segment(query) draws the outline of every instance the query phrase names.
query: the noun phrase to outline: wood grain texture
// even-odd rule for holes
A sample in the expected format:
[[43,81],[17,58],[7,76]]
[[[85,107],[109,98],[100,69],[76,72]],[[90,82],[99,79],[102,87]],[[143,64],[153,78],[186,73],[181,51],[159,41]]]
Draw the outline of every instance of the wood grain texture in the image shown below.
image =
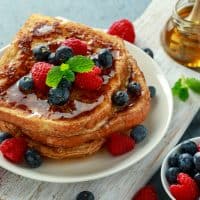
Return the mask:
[[[173,118],[168,132],[159,145],[152,151],[151,156],[148,156],[130,168],[112,176],[98,180],[77,184],[60,184],[46,183],[35,181],[18,176],[4,170],[0,168],[0,200],[70,200],[74,200],[77,193],[83,190],[89,190],[93,192],[97,200],[130,200],[133,195],[152,175],[160,165],[163,158],[166,154],[178,141],[188,126],[200,106],[200,102],[197,100],[197,96],[193,95],[192,96],[187,103],[182,103],[175,99],[174,111]],[[167,56],[161,46],[159,38],[160,38],[160,33],[165,23],[171,14],[171,12],[175,2],[174,0],[167,0],[163,1],[159,0],[153,0],[151,4],[145,12],[135,23],[138,37],[137,40],[137,45],[143,47],[149,47],[153,49],[155,54],[155,59],[158,63],[165,74],[171,86],[180,75],[192,76],[196,77],[200,75],[196,72],[181,66],[176,63]]]

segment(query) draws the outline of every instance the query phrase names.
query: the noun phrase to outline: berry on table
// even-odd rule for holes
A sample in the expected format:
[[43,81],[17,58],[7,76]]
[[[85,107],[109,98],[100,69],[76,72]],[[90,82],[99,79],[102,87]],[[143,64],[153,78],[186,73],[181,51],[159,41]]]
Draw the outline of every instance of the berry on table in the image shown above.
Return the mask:
[[139,190],[136,194],[132,199],[133,200],[158,200],[158,196],[154,187],[150,185],[146,186]]
[[123,106],[127,105],[129,101],[129,97],[126,91],[120,91],[122,90],[115,92],[112,97],[112,99],[113,103],[117,106]]
[[51,105],[56,105],[61,106],[63,105],[68,101],[69,97],[70,94],[68,89],[64,88],[66,89],[62,88],[52,88],[49,90],[48,97],[48,103]]
[[166,177],[169,183],[172,184],[177,182],[177,176],[181,171],[179,168],[175,167],[171,167],[169,168],[168,168],[166,173]]
[[199,186],[200,184],[200,173],[199,172],[194,175],[194,179]]
[[154,58],[154,56],[153,51],[149,48],[145,48],[142,50],[152,58]]
[[20,163],[23,159],[25,153],[27,149],[27,144],[24,138],[20,137],[18,138],[10,138],[3,141],[0,145],[0,150],[5,158],[14,163]]
[[56,60],[60,63],[59,64],[63,63],[73,56],[73,52],[71,48],[66,46],[61,46],[56,50],[55,55]]
[[198,143],[197,148],[200,153],[200,144],[199,145]]
[[141,87],[139,83],[133,81],[129,83],[127,87],[127,90],[130,95],[134,97],[137,97],[141,95]]
[[70,39],[65,39],[67,40],[63,41],[61,45],[67,46],[71,48],[73,52],[74,55],[83,55],[83,56],[87,54],[87,44],[83,41],[80,40],[76,38],[68,38]]
[[31,93],[33,89],[34,85],[33,79],[30,77],[22,77],[19,81],[19,87],[20,91],[21,91],[25,93]]
[[135,141],[129,137],[129,136],[116,133],[115,133],[111,135],[108,140],[107,144],[107,148],[110,153],[114,156],[118,156],[126,153],[132,150],[133,148],[134,150],[135,145]]
[[75,85],[79,88],[91,91],[94,91],[100,89],[103,83],[103,80],[101,76],[100,77],[101,71],[102,70],[98,67],[94,67],[92,71],[84,73],[77,73],[76,76],[75,81]]
[[39,45],[35,47],[34,47],[32,51],[33,51],[33,54],[36,60],[39,61],[47,61],[48,59],[49,54],[50,56],[50,51],[48,47],[49,46],[43,45]]
[[176,152],[173,152],[169,157],[168,161],[168,165],[171,167],[178,167],[178,163],[179,157],[180,154]]
[[194,155],[193,159],[195,167],[199,172],[200,170],[200,152],[198,152]]
[[77,195],[76,200],[95,200],[95,198],[92,192],[88,191],[85,191],[81,192]]
[[145,126],[141,125],[138,125],[136,126],[132,129],[130,133],[130,137],[134,139],[136,142],[137,143],[138,143],[144,140],[145,137],[147,136],[148,132],[147,128]]
[[45,82],[46,82],[47,73],[48,73],[52,66],[51,64],[43,62],[38,62],[36,63],[35,63],[31,70],[32,77],[34,82],[34,85],[36,89],[42,92],[46,92],[46,91],[48,87],[47,87]]
[[153,86],[149,86],[150,96],[152,98],[156,96],[156,88]]
[[29,167],[33,168],[37,168],[41,166],[42,162],[42,159],[39,153],[37,153],[39,152],[33,149],[28,149],[25,154],[24,157],[25,160]]
[[184,153],[188,153],[192,155],[194,155],[198,150],[196,143],[192,141],[186,141],[182,143],[180,147],[180,152]]
[[118,36],[119,37],[131,43],[134,43],[135,41],[135,36],[136,38],[134,27],[132,23],[132,22],[127,19],[116,20],[109,28],[108,31],[109,34]]
[[188,175],[183,173],[179,173],[177,177],[177,180],[178,184],[174,184],[170,186],[170,191],[172,194],[176,199],[177,200],[196,200],[198,198],[199,194],[199,190],[197,185],[195,181]]
[[101,49],[99,53],[98,54],[98,61],[101,67],[106,68],[108,68],[112,66],[113,61],[113,57],[111,52],[107,49]]
[[179,157],[178,164],[178,166],[182,172],[186,172],[188,173],[192,171],[194,167],[193,158],[193,156],[191,154],[185,153],[183,155],[182,153]]
[[0,144],[5,140],[13,137],[12,136],[12,135],[6,132],[1,132],[0,130]]

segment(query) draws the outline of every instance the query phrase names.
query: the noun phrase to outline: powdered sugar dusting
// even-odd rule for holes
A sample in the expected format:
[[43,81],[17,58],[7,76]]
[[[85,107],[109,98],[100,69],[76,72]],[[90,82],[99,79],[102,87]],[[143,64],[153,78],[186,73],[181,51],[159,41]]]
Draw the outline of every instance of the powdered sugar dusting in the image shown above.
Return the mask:
[[45,25],[41,26],[41,27],[37,29],[37,32],[40,34],[44,34],[49,32],[53,30],[53,27],[49,25]]

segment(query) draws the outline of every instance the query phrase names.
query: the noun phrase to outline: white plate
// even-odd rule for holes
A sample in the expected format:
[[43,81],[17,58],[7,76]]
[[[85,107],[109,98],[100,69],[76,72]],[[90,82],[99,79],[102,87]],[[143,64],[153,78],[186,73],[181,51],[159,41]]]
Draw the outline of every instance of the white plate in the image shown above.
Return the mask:
[[[117,157],[113,157],[106,152],[107,151],[102,151],[90,157],[82,159],[72,160],[57,161],[53,160],[45,160],[43,164],[40,168],[36,169],[29,169],[24,166],[20,165],[15,165],[4,159],[2,155],[0,155],[0,166],[14,173],[30,178],[43,181],[54,182],[63,182],[67,183],[72,182],[79,182],[97,179],[113,174],[122,170],[136,163],[145,157],[149,153],[152,151],[165,135],[171,119],[173,107],[173,102],[170,88],[167,81],[158,66],[156,62],[147,55],[142,50],[135,46],[128,43],[126,43],[126,46],[130,52],[137,61],[139,66],[144,73],[148,85],[152,85],[156,87],[157,91],[157,95],[152,101],[152,105],[151,110],[144,124],[145,124],[149,131],[148,137],[132,151],[122,156]],[[3,49],[0,52],[2,54]]]

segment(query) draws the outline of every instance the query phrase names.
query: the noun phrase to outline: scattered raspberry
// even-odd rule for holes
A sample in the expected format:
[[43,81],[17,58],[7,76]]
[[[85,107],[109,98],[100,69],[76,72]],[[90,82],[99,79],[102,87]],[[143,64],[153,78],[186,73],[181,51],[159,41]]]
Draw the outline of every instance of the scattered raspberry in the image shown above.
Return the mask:
[[112,134],[108,140],[107,144],[107,148],[110,153],[114,156],[116,156],[121,155],[130,151],[134,148],[135,144],[135,141],[131,138],[129,136],[116,133]]
[[34,83],[35,88],[42,92],[46,92],[48,87],[47,86],[46,84],[45,84],[48,71],[51,69],[52,65],[44,62],[39,62],[35,63],[31,70],[31,72]]
[[150,186],[145,186],[145,187],[139,190],[133,198],[132,200],[158,200],[158,197],[154,187],[149,185]]
[[101,71],[102,70],[98,67],[94,67],[92,71],[85,73],[77,73],[75,81],[75,85],[80,88],[82,89],[91,90],[91,91],[93,90],[97,90],[102,86],[103,80],[101,76],[100,77]]
[[174,184],[170,186],[170,190],[172,194],[176,199],[177,200],[196,200],[198,198],[199,194],[199,190],[197,185],[195,181],[188,175],[183,173],[179,173],[178,177],[177,175],[177,180],[178,184]]
[[72,48],[74,54],[77,55],[86,55],[87,53],[87,44],[84,42],[78,39],[74,38],[70,38],[68,39],[63,42],[62,41],[62,45],[68,46],[68,47]]
[[18,138],[13,138],[7,139],[1,143],[0,148],[0,150],[5,158],[13,162],[14,163],[20,163],[23,159],[25,153],[27,149],[27,144],[24,138],[20,137]]
[[200,143],[198,146],[197,144],[197,148],[200,153]]
[[117,21],[116,21],[109,27],[108,32],[109,34],[118,36],[123,39],[131,43],[134,43],[135,41],[135,37],[136,37],[134,28],[133,23],[126,19],[122,19]]

